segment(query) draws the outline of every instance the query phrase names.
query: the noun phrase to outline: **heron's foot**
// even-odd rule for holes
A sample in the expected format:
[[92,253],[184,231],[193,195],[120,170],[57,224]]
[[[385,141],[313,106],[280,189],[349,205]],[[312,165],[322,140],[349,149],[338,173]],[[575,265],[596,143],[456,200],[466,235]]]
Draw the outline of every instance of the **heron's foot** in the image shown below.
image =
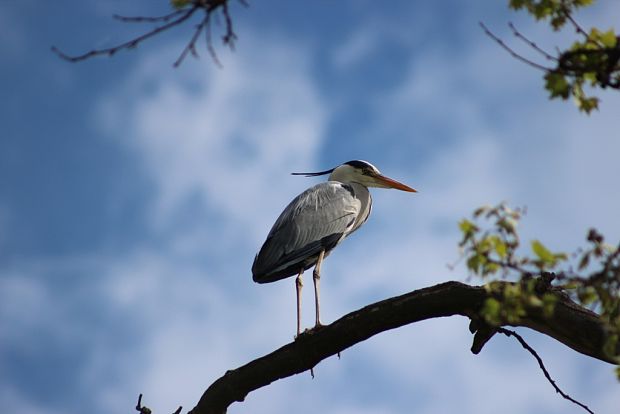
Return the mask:
[[317,323],[316,323],[314,327],[310,328],[305,330],[304,333],[314,333],[320,330],[326,326],[319,322]]

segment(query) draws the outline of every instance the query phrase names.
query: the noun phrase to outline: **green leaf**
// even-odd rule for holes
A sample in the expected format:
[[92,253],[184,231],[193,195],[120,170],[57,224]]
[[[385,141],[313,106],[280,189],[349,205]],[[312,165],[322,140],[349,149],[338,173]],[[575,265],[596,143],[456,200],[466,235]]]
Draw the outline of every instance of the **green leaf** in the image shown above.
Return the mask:
[[541,308],[544,304],[544,303],[541,299],[534,295],[531,295],[527,296],[527,304],[532,307],[539,308]]
[[468,258],[468,259],[466,264],[469,270],[475,273],[478,273],[481,265],[481,259],[482,255],[476,254]]
[[501,323],[500,313],[501,311],[501,303],[497,300],[493,298],[487,298],[481,310],[481,313],[485,320],[489,325],[495,326],[499,326]]
[[493,247],[491,239],[492,236],[487,236],[481,239],[480,239],[476,247],[476,250],[478,253],[486,256],[492,249]]
[[499,266],[489,262],[486,255],[480,253],[476,253],[467,260],[467,266],[469,270],[473,272],[482,276],[486,276],[499,270]]
[[597,301],[598,300],[598,296],[596,293],[595,289],[590,286],[587,286],[583,288],[578,290],[578,298],[582,305],[586,306],[591,304]]
[[561,285],[562,289],[567,290],[574,290],[582,286],[582,283],[581,283],[577,281],[573,280]]
[[170,0],[172,6],[177,9],[181,9],[189,4],[190,4],[191,0]]
[[506,300],[514,299],[516,298],[520,298],[522,295],[522,291],[520,285],[516,284],[512,284],[514,285],[506,285],[503,293]]
[[466,245],[468,241],[469,241],[474,237],[475,233],[479,230],[477,226],[470,221],[465,219],[464,219],[459,222],[459,227],[462,233],[463,233],[463,237],[459,245],[462,247]]
[[545,81],[545,87],[550,93],[551,98],[561,97],[562,99],[566,99],[570,96],[571,88],[565,76],[559,73],[553,72],[547,72],[544,77]]
[[531,243],[532,250],[536,255],[543,263],[548,264],[552,266],[557,262],[555,255],[544,246],[541,242],[537,240],[533,240]]
[[505,242],[498,236],[494,235],[489,237],[489,238],[498,257],[501,259],[505,258],[507,255],[507,247]]
[[578,268],[579,270],[583,270],[584,269],[588,266],[590,258],[590,254],[588,253],[587,253],[583,255],[579,263]]
[[586,113],[586,114],[590,114],[593,110],[598,109],[599,98],[595,97],[578,97],[577,99],[577,103],[579,110]]
[[525,0],[510,0],[509,7],[513,9],[518,10],[524,7],[525,7]]
[[483,266],[483,272],[482,270],[483,275],[487,276],[488,275],[493,274],[500,270],[500,266],[498,264],[491,262],[489,262],[485,260],[485,262]]
[[616,357],[616,352],[618,340],[618,336],[617,334],[613,334],[608,337],[603,346],[603,352],[607,355],[612,357]]
[[462,233],[467,234],[473,234],[473,233],[478,231],[478,227],[472,222],[466,219],[464,219],[459,222],[459,227]]
[[547,318],[549,318],[553,316],[554,308],[558,298],[554,295],[549,293],[547,293],[543,295],[543,316]]
[[481,206],[475,210],[473,214],[474,218],[477,218],[482,214],[490,210],[492,208],[489,206]]
[[517,220],[514,219],[509,217],[504,217],[496,222],[497,226],[504,230],[505,231],[510,234],[516,234]]
[[607,48],[615,48],[617,41],[616,35],[613,29],[603,32],[596,28],[592,28],[590,32],[590,38],[598,42]]

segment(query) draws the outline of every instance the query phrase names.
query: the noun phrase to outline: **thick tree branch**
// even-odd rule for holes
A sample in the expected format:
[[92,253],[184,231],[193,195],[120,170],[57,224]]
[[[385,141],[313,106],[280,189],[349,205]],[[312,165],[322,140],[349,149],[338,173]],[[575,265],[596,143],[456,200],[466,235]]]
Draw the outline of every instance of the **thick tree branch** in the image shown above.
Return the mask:
[[[381,332],[431,318],[461,315],[476,321],[479,317],[479,311],[484,302],[491,294],[484,287],[472,286],[457,282],[448,282],[375,303],[353,312],[327,326],[301,334],[298,339],[267,355],[234,370],[228,371],[207,389],[194,409],[190,413],[197,414],[225,413],[229,405],[236,401],[243,401],[248,393],[280,379],[309,370],[323,360],[340,352]],[[609,356],[602,350],[608,335],[604,324],[596,314],[574,303],[564,294],[556,291],[557,299],[553,316],[546,318],[540,308],[527,309],[527,316],[516,325],[528,327],[554,338],[581,353],[606,362],[617,364],[620,353],[620,343],[616,348],[616,356]]]

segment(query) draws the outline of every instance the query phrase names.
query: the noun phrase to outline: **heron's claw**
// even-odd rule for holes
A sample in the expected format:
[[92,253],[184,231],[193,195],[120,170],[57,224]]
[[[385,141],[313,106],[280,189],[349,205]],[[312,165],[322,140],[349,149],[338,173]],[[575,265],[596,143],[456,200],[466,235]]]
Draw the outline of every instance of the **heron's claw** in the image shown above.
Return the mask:
[[320,330],[326,326],[321,323],[319,322],[320,323],[316,323],[314,327],[305,329],[304,332],[305,333],[314,333]]

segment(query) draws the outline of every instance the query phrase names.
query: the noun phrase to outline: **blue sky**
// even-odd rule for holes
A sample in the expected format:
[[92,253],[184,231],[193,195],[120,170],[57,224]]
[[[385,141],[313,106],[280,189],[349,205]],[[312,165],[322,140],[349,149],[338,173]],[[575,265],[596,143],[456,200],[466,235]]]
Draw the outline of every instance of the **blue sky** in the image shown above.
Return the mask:
[[[537,236],[554,249],[571,250],[582,243],[589,226],[600,228],[611,242],[620,240],[619,141],[617,123],[620,101],[618,93],[603,93],[601,110],[586,118],[571,103],[548,101],[539,73],[515,61],[481,33],[480,19],[526,54],[528,50],[509,36],[508,20],[547,48],[568,43],[571,33],[554,33],[507,8],[505,2],[390,2],[380,8],[372,1],[252,2],[248,9],[235,5],[232,11],[239,40],[235,52],[217,47],[223,68],[216,67],[205,52],[174,70],[172,64],[191,35],[189,26],[156,38],[133,51],[76,64],[64,63],[50,52],[51,44],[73,53],[113,44],[139,32],[139,27],[112,21],[111,14],[158,14],[166,12],[167,1],[68,1],[0,0],[0,114],[3,128],[0,143],[0,405],[5,411],[32,414],[128,412],[140,392],[157,413],[193,406],[206,386],[225,372],[291,341],[295,327],[293,279],[260,286],[251,281],[250,266],[273,221],[291,198],[318,180],[290,176],[289,172],[327,169],[350,159],[369,159],[385,173],[420,190],[416,195],[377,189],[372,219],[326,260],[322,281],[322,317],[327,323],[368,303],[447,280],[468,280],[464,269],[448,270],[457,257],[457,222],[478,206],[505,201],[529,208],[521,229],[526,240]],[[231,407],[230,412],[370,413],[429,412],[582,413],[581,409],[557,397],[531,358],[515,341],[495,337],[477,357],[469,352],[471,338],[464,318],[429,321],[380,335],[318,365],[314,381],[306,373],[273,384]],[[551,339],[522,329],[521,333],[536,347],[561,387],[599,413],[613,413],[620,404],[620,394],[610,366],[575,353]],[[611,27],[620,18],[620,7],[615,1],[602,1],[577,16],[585,26]],[[312,325],[311,288],[304,295],[304,326]]]

